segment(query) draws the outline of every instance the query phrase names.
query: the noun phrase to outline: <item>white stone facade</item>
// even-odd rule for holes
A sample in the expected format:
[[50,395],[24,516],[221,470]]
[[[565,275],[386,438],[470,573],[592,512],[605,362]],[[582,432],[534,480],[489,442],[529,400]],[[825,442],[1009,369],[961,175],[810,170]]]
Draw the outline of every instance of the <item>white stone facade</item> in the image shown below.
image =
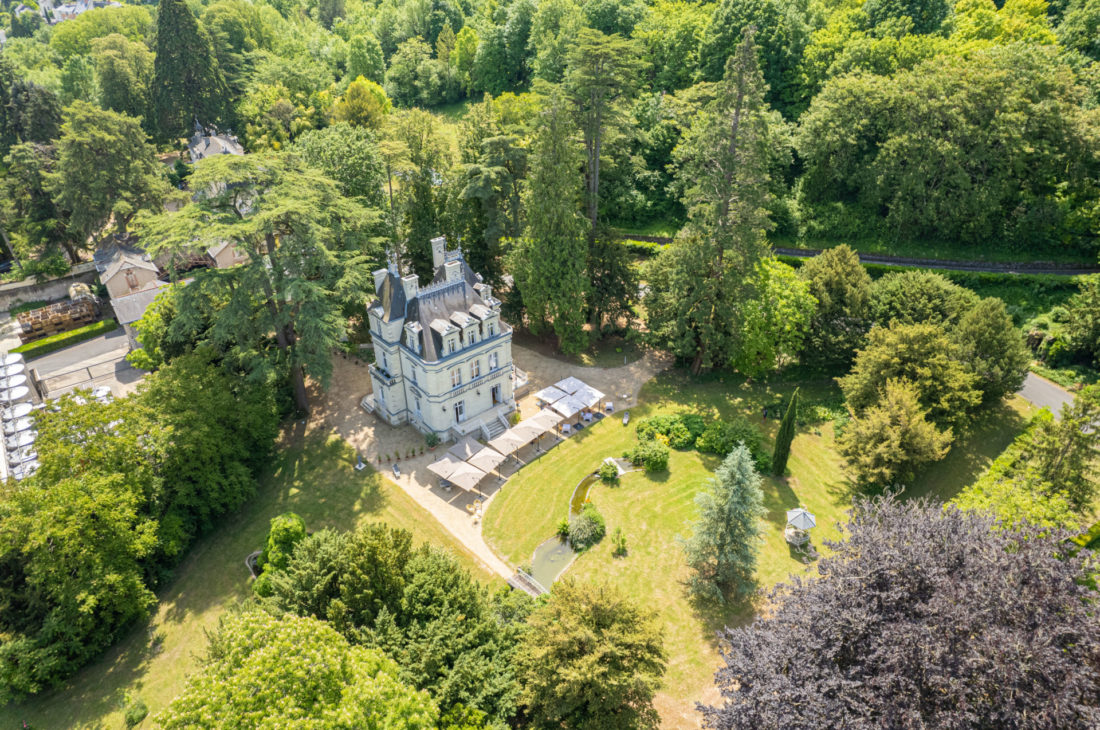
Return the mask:
[[500,319],[500,302],[492,296],[492,288],[470,269],[459,251],[447,251],[445,238],[432,239],[434,274],[432,284],[420,288],[417,275],[400,276],[394,266],[373,272],[377,297],[368,308],[375,362],[370,369],[373,393],[364,399],[363,406],[394,426],[409,423],[425,433],[435,433],[445,440],[467,434],[489,437],[506,427],[505,415],[515,410],[514,390],[517,378],[512,359],[512,328]]

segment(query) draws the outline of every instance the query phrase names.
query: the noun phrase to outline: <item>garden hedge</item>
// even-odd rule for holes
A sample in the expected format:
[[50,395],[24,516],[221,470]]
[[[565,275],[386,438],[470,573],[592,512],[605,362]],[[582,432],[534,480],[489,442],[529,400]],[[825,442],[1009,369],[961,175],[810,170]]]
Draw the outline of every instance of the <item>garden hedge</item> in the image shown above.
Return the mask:
[[117,329],[118,325],[114,319],[106,319],[76,329],[50,336],[13,348],[10,352],[23,354],[27,361],[70,346]]

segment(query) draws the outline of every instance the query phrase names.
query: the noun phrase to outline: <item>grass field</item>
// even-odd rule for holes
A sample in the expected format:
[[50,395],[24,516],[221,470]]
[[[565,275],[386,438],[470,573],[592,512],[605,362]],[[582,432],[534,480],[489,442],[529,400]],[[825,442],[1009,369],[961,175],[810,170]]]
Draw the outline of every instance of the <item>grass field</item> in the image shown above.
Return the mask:
[[[675,538],[688,535],[695,515],[694,496],[719,464],[717,457],[686,451],[672,451],[669,472],[655,476],[636,471],[625,476],[618,487],[596,486],[590,496],[607,521],[608,536],[618,526],[624,530],[629,551],[625,558],[613,558],[610,537],[577,558],[564,576],[609,582],[658,613],[671,663],[657,702],[665,727],[696,727],[695,702],[717,700],[711,682],[719,660],[715,635],[720,628],[750,621],[756,605],[733,606],[721,611],[692,602],[684,587],[689,572]],[[567,440],[517,474],[491,502],[484,524],[485,536],[493,547],[516,565],[528,563],[536,546],[553,534],[558,520],[567,514],[569,497],[577,483],[607,456],[618,456],[635,441],[633,426],[624,428],[618,416],[605,419]],[[793,574],[812,570],[784,541],[785,510],[803,505],[818,517],[812,540],[820,551],[825,540],[841,537],[837,526],[851,503],[852,490],[834,446],[832,423],[802,428],[792,446],[787,478],[765,477],[763,487],[765,501],[764,542],[759,555],[758,580],[767,589]],[[643,388],[639,406],[631,409],[632,421],[660,412],[697,412],[710,417],[741,412],[773,438],[777,422],[762,422],[762,405],[788,399],[794,383],[754,384],[729,376],[700,381],[675,373],[665,373]],[[963,439],[945,460],[933,466],[909,492],[947,499],[976,478],[1025,425],[1031,409],[1018,397],[990,413],[968,438]],[[828,381],[800,385],[806,404],[833,402],[837,389]]]
[[[21,705],[0,708],[0,727],[20,728],[25,720],[31,728],[123,728],[124,697],[144,699],[153,715],[176,695],[206,644],[204,631],[216,625],[219,616],[250,596],[249,574],[244,562],[246,556],[263,545],[271,517],[289,510],[301,514],[311,532],[326,527],[351,529],[364,522],[379,521],[410,530],[418,541],[427,541],[450,549],[475,576],[487,583],[495,580],[433,519],[409,497],[372,470],[353,471],[354,451],[343,441],[320,434],[288,433],[255,497],[239,513],[229,516],[216,530],[196,543],[177,571],[177,578],[160,593],[157,612],[146,625],[135,627],[129,636],[97,662],[76,675],[65,687]],[[153,727],[148,719],[141,727]]]

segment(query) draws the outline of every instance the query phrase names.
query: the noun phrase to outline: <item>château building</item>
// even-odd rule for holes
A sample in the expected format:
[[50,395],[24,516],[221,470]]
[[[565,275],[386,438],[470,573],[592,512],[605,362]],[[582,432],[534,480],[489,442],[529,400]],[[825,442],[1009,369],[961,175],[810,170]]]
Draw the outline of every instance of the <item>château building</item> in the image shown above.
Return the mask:
[[507,416],[516,409],[515,396],[527,386],[527,376],[514,367],[512,359],[512,328],[500,318],[500,301],[493,297],[491,286],[469,267],[459,250],[447,250],[445,237],[431,240],[434,274],[431,284],[421,287],[416,274],[401,276],[395,265],[373,272],[377,298],[367,307],[375,361],[370,368],[372,392],[363,398],[362,407],[393,426],[408,423],[425,433],[435,433],[444,440],[470,435],[492,438],[508,427]]

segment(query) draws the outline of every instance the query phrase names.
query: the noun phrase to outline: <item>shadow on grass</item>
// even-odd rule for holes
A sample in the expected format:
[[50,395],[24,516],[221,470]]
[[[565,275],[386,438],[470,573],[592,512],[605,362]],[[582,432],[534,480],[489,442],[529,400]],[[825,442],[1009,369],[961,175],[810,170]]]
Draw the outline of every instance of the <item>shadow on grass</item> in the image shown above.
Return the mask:
[[772,488],[764,490],[764,506],[767,511],[766,517],[769,522],[781,526],[786,525],[786,511],[798,507],[800,503],[798,496],[790,486],[787,478],[770,477],[764,479],[764,484]]

